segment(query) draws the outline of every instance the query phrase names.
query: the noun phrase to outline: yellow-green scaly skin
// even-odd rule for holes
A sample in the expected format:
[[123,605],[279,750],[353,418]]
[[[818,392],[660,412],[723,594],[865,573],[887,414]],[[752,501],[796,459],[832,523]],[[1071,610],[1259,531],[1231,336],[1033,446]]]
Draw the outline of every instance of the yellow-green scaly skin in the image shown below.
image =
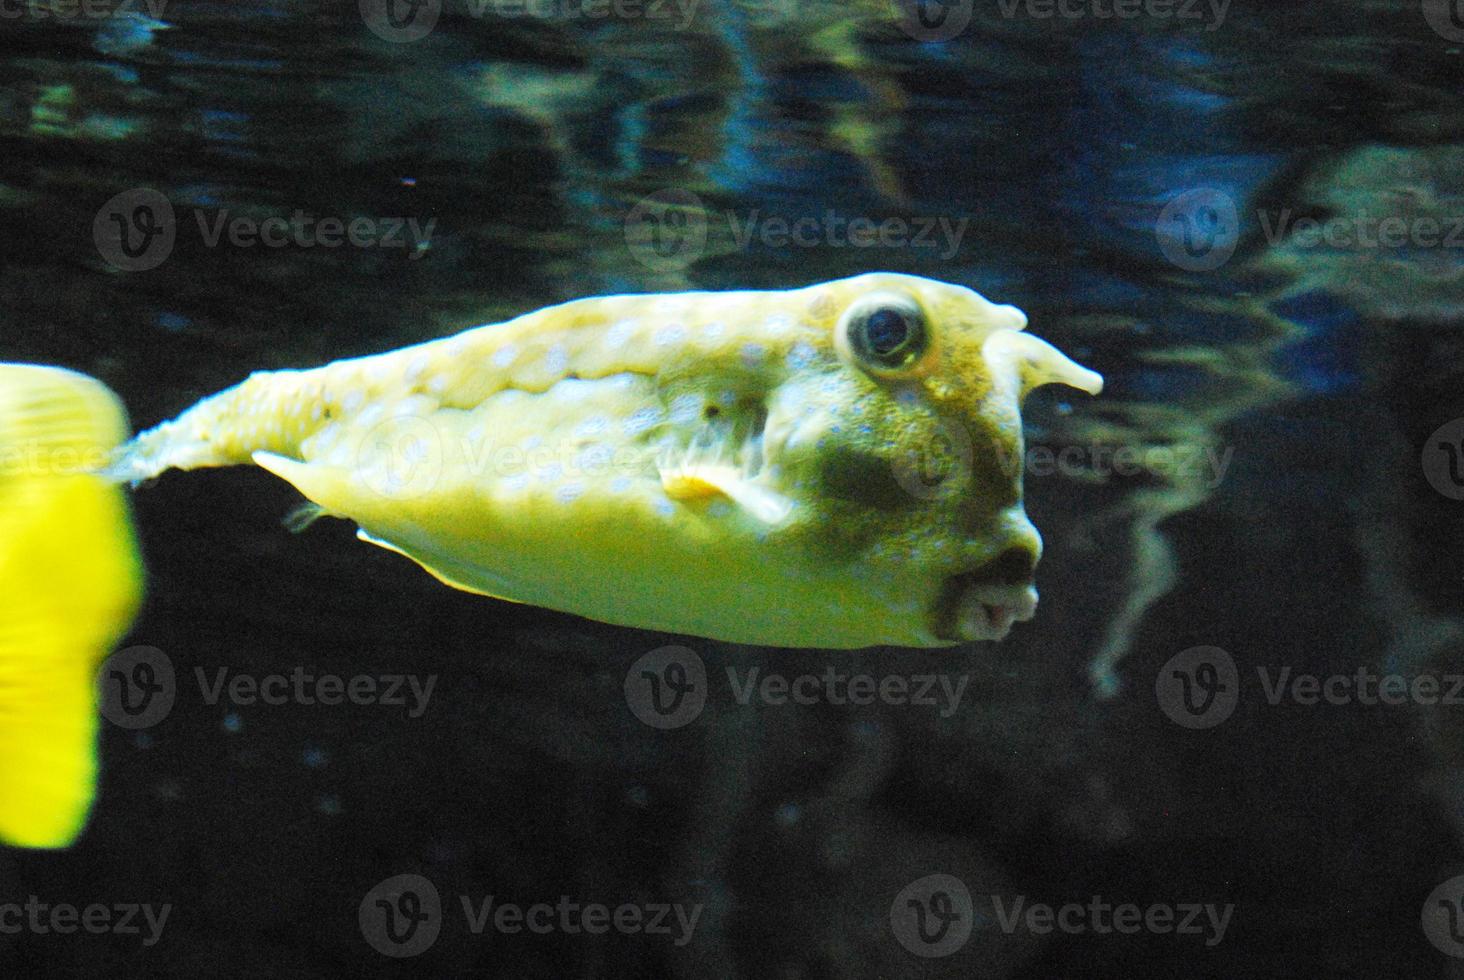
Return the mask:
[[[1026,318],[963,287],[910,276],[876,273],[795,290],[612,296],[575,301],[429,343],[309,370],[258,374],[132,442],[113,473],[142,480],[163,470],[256,461],[290,481],[328,514],[354,520],[371,539],[407,554],[455,586],[618,624],[755,644],[793,647],[942,646],[963,640],[949,629],[952,580],[1016,549],[1036,557],[1041,542],[1022,510],[1020,398],[1033,385],[1058,379],[1096,391],[1096,378],[1021,330]],[[839,323],[850,304],[875,292],[896,294],[918,303],[930,330],[931,348],[912,369],[888,378],[864,369],[837,341]],[[745,493],[723,493],[677,476],[730,472]]]

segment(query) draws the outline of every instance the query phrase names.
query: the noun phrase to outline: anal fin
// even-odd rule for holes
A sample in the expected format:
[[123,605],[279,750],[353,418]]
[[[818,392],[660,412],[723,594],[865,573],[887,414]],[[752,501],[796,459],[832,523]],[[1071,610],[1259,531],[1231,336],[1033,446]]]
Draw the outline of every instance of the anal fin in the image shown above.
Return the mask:
[[491,584],[491,580],[497,577],[482,570],[435,556],[428,556],[421,552],[393,543],[360,527],[357,532],[358,539],[401,555],[413,561],[442,583],[458,590],[482,595],[508,602],[521,602],[492,589],[504,587]]

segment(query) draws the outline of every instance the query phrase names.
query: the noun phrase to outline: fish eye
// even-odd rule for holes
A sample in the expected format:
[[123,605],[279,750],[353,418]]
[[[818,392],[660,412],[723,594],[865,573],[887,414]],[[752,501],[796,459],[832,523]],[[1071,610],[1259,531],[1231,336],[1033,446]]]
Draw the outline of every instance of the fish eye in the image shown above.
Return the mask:
[[916,363],[928,347],[929,337],[922,311],[913,300],[899,295],[882,294],[868,297],[852,305],[845,315],[840,331],[839,341],[860,365],[879,373],[903,370]]

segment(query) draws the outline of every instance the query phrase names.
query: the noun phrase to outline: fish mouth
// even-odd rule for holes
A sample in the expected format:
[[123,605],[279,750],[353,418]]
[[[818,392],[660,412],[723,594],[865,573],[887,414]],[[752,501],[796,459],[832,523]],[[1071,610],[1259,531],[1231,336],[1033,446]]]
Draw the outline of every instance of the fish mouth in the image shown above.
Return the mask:
[[947,578],[942,585],[932,616],[932,631],[938,640],[950,643],[1004,639],[1015,623],[1030,620],[1035,615],[1038,599],[1032,576],[1035,559],[1023,552],[1019,558],[1009,553],[980,568],[955,574]]

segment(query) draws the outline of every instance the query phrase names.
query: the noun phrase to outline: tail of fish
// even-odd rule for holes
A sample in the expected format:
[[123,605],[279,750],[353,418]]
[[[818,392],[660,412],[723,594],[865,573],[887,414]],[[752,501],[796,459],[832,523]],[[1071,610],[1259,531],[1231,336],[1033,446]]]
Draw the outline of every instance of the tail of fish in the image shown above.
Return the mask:
[[62,369],[0,363],[0,842],[25,847],[66,847],[77,837],[86,821],[95,792],[98,714],[95,675],[100,663],[129,627],[140,601],[142,573],[129,513],[120,487],[97,473],[126,435],[125,416],[118,400],[101,382]]
[[332,407],[321,395],[323,371],[257,372],[241,383],[201,401],[176,418],[146,431],[119,449],[105,472],[110,479],[135,485],[171,469],[190,469],[250,463],[253,452],[291,455],[302,439],[322,421],[322,414]]

